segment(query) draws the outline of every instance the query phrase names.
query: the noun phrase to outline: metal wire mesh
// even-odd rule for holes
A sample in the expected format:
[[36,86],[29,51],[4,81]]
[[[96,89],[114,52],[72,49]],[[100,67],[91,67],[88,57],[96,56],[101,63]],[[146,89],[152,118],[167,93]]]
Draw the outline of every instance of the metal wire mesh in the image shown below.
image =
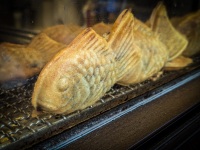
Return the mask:
[[[31,116],[33,109],[31,102],[31,97],[33,89],[34,84],[37,78],[37,76],[27,80],[23,85],[8,89],[0,88],[0,148],[5,148],[8,146],[17,144],[18,147],[22,147],[25,145],[31,145],[48,138],[63,131],[64,130],[69,129],[77,124],[97,115],[131,99],[161,85],[170,81],[199,67],[199,65],[196,65],[196,67],[192,67],[186,68],[180,71],[165,72],[160,78],[160,79],[154,82],[148,80],[142,83],[135,85],[126,87],[118,85],[114,85],[112,89],[103,96],[99,101],[93,105],[83,110],[74,112],[70,114],[63,115],[49,114],[41,114],[40,116],[33,118]],[[196,64],[200,64],[199,63],[198,60]]]

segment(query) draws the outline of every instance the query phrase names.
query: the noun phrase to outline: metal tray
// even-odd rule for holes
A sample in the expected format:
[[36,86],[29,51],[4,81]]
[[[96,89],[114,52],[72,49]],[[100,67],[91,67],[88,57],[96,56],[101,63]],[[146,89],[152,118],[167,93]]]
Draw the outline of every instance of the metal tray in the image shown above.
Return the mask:
[[[184,80],[187,82],[200,76],[200,57],[194,58],[194,63],[190,66],[181,70],[177,71],[164,72],[164,73],[158,80],[154,81],[147,80],[139,84],[134,85],[125,87],[126,86],[114,85],[110,91],[95,104],[83,110],[77,111],[70,114],[63,115],[49,114],[43,114],[35,118],[32,118],[31,115],[33,108],[31,104],[31,97],[34,84],[37,78],[37,76],[31,78],[27,80],[23,85],[8,89],[2,88],[0,90],[0,149],[21,149],[27,148],[42,141],[71,128],[76,128],[77,125],[85,121],[95,117],[124,103],[128,103],[130,101],[137,101],[134,104],[137,108],[139,104],[144,105],[148,102],[147,99],[153,96],[157,93],[164,93],[161,91],[170,92],[170,87],[166,91],[164,86],[168,83],[176,80],[177,83],[185,78],[192,76],[191,80]],[[138,99],[141,95],[145,95],[143,97]],[[157,88],[160,90],[153,90]]]

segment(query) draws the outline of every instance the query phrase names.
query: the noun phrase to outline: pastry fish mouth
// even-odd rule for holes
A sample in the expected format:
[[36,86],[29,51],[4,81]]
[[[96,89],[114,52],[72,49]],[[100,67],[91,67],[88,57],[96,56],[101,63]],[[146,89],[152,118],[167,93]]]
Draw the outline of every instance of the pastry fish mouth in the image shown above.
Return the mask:
[[50,113],[61,114],[69,112],[69,113],[73,111],[68,110],[67,111],[65,107],[68,107],[69,106],[59,107],[52,104],[47,104],[49,105],[43,104],[38,104],[35,109],[37,112]]
[[46,101],[38,101],[38,102],[35,108],[37,111],[52,112],[54,112],[55,110],[55,112],[59,110],[59,106],[57,106],[54,104],[50,103]]

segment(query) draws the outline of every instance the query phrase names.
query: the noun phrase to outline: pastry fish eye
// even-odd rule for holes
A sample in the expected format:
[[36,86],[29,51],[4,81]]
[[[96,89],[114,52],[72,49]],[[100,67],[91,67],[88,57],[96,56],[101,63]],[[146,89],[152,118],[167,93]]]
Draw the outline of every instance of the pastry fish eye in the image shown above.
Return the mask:
[[63,77],[59,79],[57,86],[58,90],[62,92],[62,91],[66,91],[69,87],[70,86],[69,79],[67,77]]

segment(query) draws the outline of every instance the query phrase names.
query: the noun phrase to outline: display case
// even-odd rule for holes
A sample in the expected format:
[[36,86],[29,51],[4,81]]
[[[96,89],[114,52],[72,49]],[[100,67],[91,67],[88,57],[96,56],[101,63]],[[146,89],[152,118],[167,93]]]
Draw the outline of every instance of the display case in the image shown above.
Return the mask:
[[[130,11],[134,18],[133,27],[137,19],[149,30],[159,38],[160,33],[156,31],[149,20],[153,11],[160,2],[156,0],[147,1],[143,0],[78,0],[72,1],[68,0],[2,0],[0,3],[0,15],[1,19],[0,28],[0,73],[0,149],[94,149],[179,149],[188,148],[197,149],[200,147],[198,140],[200,137],[200,90],[200,46],[198,42],[200,39],[200,2],[197,0],[188,1],[184,0],[167,0],[162,2],[167,11],[168,22],[176,32],[180,33],[188,42],[187,47],[179,55],[187,58],[193,62],[184,67],[168,67],[164,66],[160,68],[161,74],[150,76],[146,79],[136,83],[125,86],[115,82],[109,90],[94,103],[84,108],[75,110],[68,113],[60,113],[40,111],[40,113],[35,114],[35,109],[32,102],[35,83],[39,80],[42,71],[59,55],[60,51],[69,47],[74,44],[77,37],[81,35],[84,31],[91,28],[101,36],[109,45],[109,36],[113,36],[115,29],[115,22],[122,12],[126,9]],[[190,51],[185,52],[189,46],[192,47]],[[96,24],[101,24],[101,26],[95,29]],[[48,84],[53,83],[54,77]],[[171,37],[169,33],[168,37],[170,42]],[[138,39],[135,36],[133,40]],[[148,43],[142,43],[143,46]]]

